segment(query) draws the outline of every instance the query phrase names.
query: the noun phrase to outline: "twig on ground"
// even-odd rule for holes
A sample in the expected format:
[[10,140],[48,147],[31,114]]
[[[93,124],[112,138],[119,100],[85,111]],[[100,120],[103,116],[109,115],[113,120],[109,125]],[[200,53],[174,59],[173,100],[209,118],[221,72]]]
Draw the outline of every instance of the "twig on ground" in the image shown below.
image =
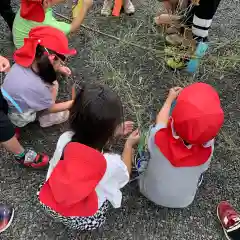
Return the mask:
[[[95,32],[102,35],[118,41],[141,49],[152,52],[154,52],[157,54],[166,56],[164,51],[149,47],[145,47],[141,45],[128,41],[125,40],[115,36],[90,27],[83,24],[81,26],[86,29],[90,31]],[[234,56],[221,56],[221,60],[227,60],[236,62],[240,62],[240,58],[237,54],[236,56],[232,55]],[[70,21],[72,20],[68,17],[64,16],[64,15],[54,11],[55,14],[60,17],[66,20]],[[214,60],[219,59],[219,56],[212,56],[209,54],[208,54],[204,57],[208,56],[210,60]],[[227,43],[225,43],[218,46],[217,50],[227,45]],[[179,53],[177,53],[173,54],[177,57],[178,56],[183,56],[183,54]],[[207,60],[206,58],[205,62]]]

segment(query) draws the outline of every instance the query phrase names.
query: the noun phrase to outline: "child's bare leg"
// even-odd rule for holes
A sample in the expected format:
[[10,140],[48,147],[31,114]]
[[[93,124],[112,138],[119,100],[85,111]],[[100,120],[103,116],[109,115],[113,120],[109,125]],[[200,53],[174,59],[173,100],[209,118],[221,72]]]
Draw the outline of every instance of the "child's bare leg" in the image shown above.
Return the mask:
[[15,159],[18,163],[23,165],[27,167],[31,167],[36,168],[47,166],[49,160],[48,156],[47,156],[43,154],[39,154],[31,150],[26,151],[21,145],[17,139],[15,135],[14,127],[7,115],[7,112],[0,109],[0,145],[1,145],[14,155]]
[[182,10],[188,9],[187,8],[189,4],[189,1],[187,0],[180,0],[179,3],[179,9]]
[[49,157],[47,155],[38,153],[32,150],[28,150],[26,151],[21,145],[15,136],[12,137],[12,138],[6,141],[0,143],[2,144],[5,149],[15,155],[14,156],[15,160],[20,164],[25,166],[26,167],[38,168],[42,168],[47,166],[49,161]]
[[82,7],[83,5],[82,9],[83,8],[82,12],[83,20],[84,20],[89,10],[92,6],[93,2],[92,0],[83,0],[83,4]]
[[72,23],[71,24],[71,32],[73,32],[77,31],[84,20],[87,14],[93,3],[93,1],[91,0],[83,0],[83,2],[81,8],[80,8],[78,13],[76,13],[76,15],[73,19]]
[[173,10],[173,6],[171,2],[172,1],[164,1],[164,6],[167,13],[171,14],[172,13],[174,9]]
[[156,17],[155,18],[154,20],[157,25],[177,25],[180,21],[181,17],[176,15],[168,14],[162,14]]
[[14,155],[18,155],[24,152],[24,149],[19,142],[15,136],[12,137],[12,138],[7,141],[1,143],[3,146],[5,148],[10,152],[14,154]]
[[[50,113],[46,110],[39,114],[39,115],[38,119],[41,127],[46,128],[44,127],[49,127],[54,125],[63,123],[67,121],[69,117],[69,112],[68,110],[60,112],[54,113]],[[55,103],[58,95],[59,88],[59,84],[57,80],[55,82],[54,80],[51,90],[53,102]]]
[[158,25],[175,25],[180,23],[181,16],[182,12],[182,10],[186,9],[188,5],[188,0],[170,0],[168,1],[164,1],[165,9],[166,9],[166,13],[164,13],[158,14],[158,15],[155,19],[155,23]]

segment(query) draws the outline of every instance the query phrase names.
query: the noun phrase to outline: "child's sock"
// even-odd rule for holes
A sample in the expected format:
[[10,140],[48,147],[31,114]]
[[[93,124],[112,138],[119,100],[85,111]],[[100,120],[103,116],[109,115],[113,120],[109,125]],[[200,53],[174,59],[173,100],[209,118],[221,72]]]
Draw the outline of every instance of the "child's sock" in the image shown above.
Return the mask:
[[25,149],[22,153],[18,154],[16,154],[14,155],[15,159],[19,161],[25,158],[25,153],[26,155],[25,151]]
[[20,163],[24,164],[27,163],[31,163],[35,161],[37,154],[35,151],[29,150],[23,150],[25,151],[19,154],[15,155],[14,154],[15,159]]

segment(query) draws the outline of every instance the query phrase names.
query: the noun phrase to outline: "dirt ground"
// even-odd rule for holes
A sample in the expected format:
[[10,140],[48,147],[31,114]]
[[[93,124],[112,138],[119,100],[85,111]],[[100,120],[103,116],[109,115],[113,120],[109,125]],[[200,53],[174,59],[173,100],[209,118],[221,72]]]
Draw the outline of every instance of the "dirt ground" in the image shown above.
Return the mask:
[[[51,220],[40,210],[36,196],[37,189],[45,177],[45,172],[22,169],[15,163],[12,156],[0,149],[1,166],[0,171],[0,202],[10,203],[15,207],[16,215],[12,225],[7,231],[0,235],[0,239],[9,240],[41,240],[112,239],[129,239],[192,240],[220,240],[224,238],[216,216],[216,206],[222,200],[229,200],[240,210],[240,183],[239,179],[240,133],[240,73],[239,68],[240,54],[240,20],[239,16],[240,5],[238,0],[223,0],[214,21],[210,34],[211,46],[211,53],[204,59],[199,73],[193,76],[183,72],[174,72],[166,68],[163,55],[164,44],[162,32],[153,25],[153,18],[161,4],[155,0],[133,0],[136,6],[137,12],[133,17],[109,18],[101,17],[100,12],[102,1],[94,1],[94,7],[83,24],[89,28],[81,27],[79,34],[71,36],[71,43],[78,51],[78,55],[69,61],[69,66],[73,69],[74,79],[70,81],[62,80],[60,98],[70,98],[71,83],[96,82],[108,84],[121,95],[125,110],[125,118],[134,120],[137,125],[148,126],[151,110],[158,110],[163,102],[169,88],[175,85],[184,86],[191,82],[200,81],[212,84],[219,92],[225,113],[225,124],[216,142],[215,155],[211,167],[205,175],[203,184],[197,195],[196,199],[190,207],[180,210],[173,210],[159,207],[150,202],[139,193],[136,183],[130,184],[123,189],[123,200],[121,209],[110,211],[107,223],[99,230],[89,233],[70,231],[62,225]],[[24,146],[29,147],[52,154],[59,135],[68,127],[64,125],[47,129],[42,129],[35,123],[22,130],[21,140]],[[10,57],[13,49],[8,36],[8,30],[5,24],[1,19],[0,54]],[[64,15],[69,15],[69,9],[64,5],[55,9]],[[17,8],[17,0],[12,3]]]

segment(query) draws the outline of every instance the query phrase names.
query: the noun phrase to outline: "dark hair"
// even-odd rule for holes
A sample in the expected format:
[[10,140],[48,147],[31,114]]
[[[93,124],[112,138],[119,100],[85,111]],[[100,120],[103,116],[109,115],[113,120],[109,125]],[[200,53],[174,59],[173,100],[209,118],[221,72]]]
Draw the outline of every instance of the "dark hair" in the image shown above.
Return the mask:
[[118,125],[122,122],[123,118],[123,110],[122,103],[118,95],[108,87],[104,85],[94,85],[85,85],[82,89],[77,95],[73,105],[70,111],[70,124],[71,128],[75,133],[72,140],[83,144],[98,150],[101,151],[109,140],[114,136],[114,133]]
[[[53,66],[50,61],[47,54],[46,55],[46,48],[42,47],[43,46],[38,45],[36,49],[35,59],[37,64],[38,70],[37,74],[38,74],[45,83],[52,84],[57,78],[57,74],[53,67]],[[50,54],[54,54],[58,57],[64,61],[65,60],[65,56],[58,54],[55,52],[48,49],[47,50],[49,53]]]

